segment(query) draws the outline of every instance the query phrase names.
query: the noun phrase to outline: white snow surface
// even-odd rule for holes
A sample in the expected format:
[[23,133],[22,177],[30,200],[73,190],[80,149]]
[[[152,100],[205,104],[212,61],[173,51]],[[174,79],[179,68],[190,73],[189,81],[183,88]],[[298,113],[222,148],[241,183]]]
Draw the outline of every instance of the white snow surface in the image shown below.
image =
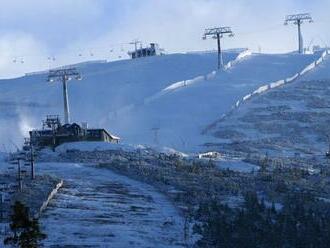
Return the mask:
[[216,164],[218,168],[223,169],[228,169],[234,171],[246,173],[257,171],[261,168],[260,167],[243,161],[237,160],[232,160],[230,161],[217,161]]
[[[329,133],[329,104],[328,95],[330,84],[330,57],[326,56],[323,60],[317,67],[300,77],[295,81],[257,96],[244,104],[227,116],[210,125],[207,133],[217,138],[213,143],[214,147],[209,143],[206,149],[227,149],[241,151],[248,153],[252,153],[267,154],[274,157],[307,158],[311,157],[323,163],[326,159],[324,155],[329,150],[329,143],[326,134]],[[311,164],[318,164],[315,161]],[[308,169],[313,173],[312,169]]]
[[[72,120],[79,123],[86,121],[93,127],[103,127],[121,138],[124,143],[153,145],[161,147],[171,147],[186,152],[192,152],[199,149],[199,145],[209,140],[200,134],[205,126],[227,113],[238,100],[260,88],[267,82],[274,82],[294,75],[319,58],[320,54],[309,55],[289,54],[254,54],[236,60],[227,70],[215,72],[217,53],[191,53],[189,54],[174,54],[165,56],[145,58],[136,60],[126,60],[108,63],[85,63],[77,66],[85,78],[81,81],[71,81],[69,85],[70,103]],[[5,145],[21,142],[23,136],[27,136],[29,129],[40,127],[42,118],[49,114],[62,114],[62,85],[58,83],[50,84],[46,82],[47,75],[41,73],[20,78],[0,81],[0,138]],[[224,52],[224,59],[226,64],[241,56],[243,49]]]
[[104,142],[73,142],[71,143],[66,143],[61,145],[56,148],[56,152],[65,152],[69,150],[90,151],[90,152],[95,151],[110,151],[119,150],[129,152],[133,152],[139,149],[145,149],[145,147],[141,145],[133,145],[119,144]]
[[177,89],[161,96],[146,104],[137,106],[110,118],[114,124],[118,120],[126,119],[125,123],[134,123],[133,126],[124,130],[134,143],[142,140],[152,144],[155,133],[151,131],[154,127],[159,128],[157,135],[157,139],[160,144],[170,146],[183,151],[194,151],[198,150],[201,143],[209,141],[200,134],[204,127],[227,112],[230,111],[237,99],[241,99],[245,95],[258,89],[266,90],[263,84],[269,82],[273,82],[290,76],[301,70],[306,66],[315,60],[319,56],[290,54],[284,55],[262,55],[256,54],[242,61],[234,66],[230,69],[216,74],[215,78],[188,85]]
[[98,169],[81,164],[63,163],[42,163],[36,165],[39,172],[53,174],[64,179],[64,186],[52,201],[41,219],[42,226],[48,237],[45,243],[46,247],[116,247],[183,247],[183,225],[184,221],[170,202],[162,195],[157,192],[153,187],[114,173],[106,169]]
[[138,152],[139,150],[152,149],[156,152],[159,153],[163,153],[169,155],[177,155],[183,157],[188,157],[188,154],[183,153],[172,148],[166,147],[162,147],[156,146],[146,147],[142,145],[117,144],[105,142],[73,142],[71,143],[66,143],[61,145],[56,148],[56,152],[61,153],[66,152],[69,150],[75,150],[92,152],[95,151],[115,151],[134,152]]

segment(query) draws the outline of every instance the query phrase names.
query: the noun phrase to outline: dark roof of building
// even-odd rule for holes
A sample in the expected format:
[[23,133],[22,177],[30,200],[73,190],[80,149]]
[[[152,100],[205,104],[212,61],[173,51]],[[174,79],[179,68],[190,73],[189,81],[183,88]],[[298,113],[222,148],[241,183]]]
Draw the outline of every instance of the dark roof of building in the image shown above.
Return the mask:
[[[87,131],[94,131],[103,132],[112,139],[115,140],[120,140],[120,138],[108,132],[107,130],[103,129],[91,128],[93,129],[87,129]],[[52,136],[52,130],[48,129],[45,129],[41,130],[36,130],[30,131],[30,134],[35,132],[36,133],[40,134],[38,135],[48,136]],[[78,124],[74,123],[72,124],[67,124],[62,126],[61,128],[68,129],[74,127],[81,127]],[[56,136],[66,135],[65,133],[59,132],[61,133],[56,133]]]

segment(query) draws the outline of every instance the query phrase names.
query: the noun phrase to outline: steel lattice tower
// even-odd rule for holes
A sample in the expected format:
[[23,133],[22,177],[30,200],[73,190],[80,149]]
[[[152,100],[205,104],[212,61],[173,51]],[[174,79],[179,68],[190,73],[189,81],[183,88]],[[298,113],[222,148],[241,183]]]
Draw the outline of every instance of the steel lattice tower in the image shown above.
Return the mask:
[[63,83],[63,90],[64,106],[64,110],[65,124],[69,124],[70,122],[70,115],[69,106],[68,91],[67,82],[73,79],[73,77],[77,80],[81,80],[82,78],[80,74],[77,70],[76,68],[63,68],[65,69],[51,70],[49,73],[48,78],[48,82],[50,82],[59,81]]
[[286,17],[284,25],[288,25],[290,23],[297,25],[298,29],[298,50],[300,54],[302,54],[304,53],[303,42],[303,38],[301,30],[301,25],[306,21],[307,21],[312,24],[313,20],[310,14],[309,13],[305,13],[303,14],[290,15],[286,16]]
[[223,68],[224,66],[222,53],[221,46],[221,38],[225,37],[224,36],[224,35],[228,35],[229,37],[233,37],[234,35],[230,27],[217,27],[219,28],[214,28],[206,29],[204,33],[203,38],[205,40],[209,37],[214,38],[212,39],[217,39],[218,51],[218,68],[219,70]]

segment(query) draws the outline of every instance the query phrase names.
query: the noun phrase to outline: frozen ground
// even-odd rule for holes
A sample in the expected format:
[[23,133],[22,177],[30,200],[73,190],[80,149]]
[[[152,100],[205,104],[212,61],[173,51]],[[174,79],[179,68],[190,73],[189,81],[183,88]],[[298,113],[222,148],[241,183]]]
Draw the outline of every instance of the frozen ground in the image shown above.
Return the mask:
[[99,169],[79,164],[44,163],[37,165],[39,171],[62,177],[65,181],[64,187],[51,203],[41,219],[42,225],[48,235],[45,245],[49,247],[63,247],[67,246],[74,247],[183,247],[183,220],[177,211],[165,197],[155,191],[152,187],[113,173],[105,169]]
[[216,161],[216,165],[221,169],[228,169],[233,171],[249,173],[250,172],[257,171],[260,169],[259,166],[258,166],[248,163],[238,160],[230,160],[226,161]]
[[[163,147],[159,147],[147,148],[143,146],[124,145],[120,144],[114,144],[102,142],[74,142],[70,143],[64,144],[56,148],[56,155],[51,151],[49,155],[46,149],[43,152],[44,156],[55,156],[54,159],[58,159],[55,157],[59,154],[65,154],[72,153],[72,151],[86,152],[90,153],[91,152],[96,154],[98,152],[108,152],[109,154],[112,152],[121,151],[132,154],[132,156],[141,157],[146,160],[151,159],[145,153],[147,150],[157,156],[159,153],[169,155],[176,155],[182,158],[193,158],[194,154],[186,154],[175,150],[170,148]],[[242,161],[238,159],[224,157],[220,159],[211,159],[215,162],[219,169],[228,169],[233,171],[249,173],[250,172],[259,170],[258,166],[248,163]],[[107,157],[102,158],[100,155],[99,160],[95,159],[96,162],[100,162],[104,159],[106,162]],[[72,158],[74,162],[77,158],[77,162],[78,161],[84,158],[81,155],[76,158]],[[209,159],[201,159],[207,161]],[[98,157],[95,154],[95,158]],[[130,161],[130,159],[127,160]]]
[[137,150],[138,149],[145,149],[145,147],[141,145],[137,145],[119,144],[103,142],[74,142],[70,143],[66,143],[61,145],[56,148],[56,152],[62,153],[67,151],[69,150],[90,151],[117,151],[121,151],[132,152]]
[[[139,152],[139,150],[152,150],[156,153],[163,153],[168,155],[172,154],[173,156],[174,154],[183,157],[187,157],[188,155],[172,148],[167,147],[155,146],[148,146],[148,147],[141,145],[134,145],[126,144],[122,143],[118,144],[103,142],[73,142],[71,143],[66,143],[61,145],[56,148],[56,152],[61,153],[71,150],[88,151],[86,152],[95,151],[114,151],[135,152]],[[52,155],[52,152],[48,153],[49,150],[44,150],[44,152],[47,152],[47,155]]]
[[270,91],[254,98],[244,104],[231,115],[223,120],[217,122],[208,130],[208,134],[216,137],[217,141],[208,143],[208,149],[222,150],[225,149],[240,151],[251,153],[257,153],[273,155],[284,157],[295,157],[304,156],[320,158],[324,158],[325,152],[329,149],[330,133],[329,125],[330,119],[330,103],[329,99],[330,87],[330,60],[326,59],[324,63],[300,79],[292,83]]
[[11,206],[17,201],[19,201],[28,207],[30,216],[35,217],[39,215],[42,206],[56,186],[56,185],[60,183],[60,179],[43,175],[37,175],[33,181],[31,180],[29,171],[26,167],[22,167],[21,171],[22,185],[22,191],[18,192],[17,169],[17,165],[7,163],[3,161],[0,161],[0,201],[4,201],[0,205],[0,247],[3,247],[3,240],[9,236],[9,222],[11,214]]
[[4,158],[5,160],[6,154],[5,153],[1,153],[0,151],[0,173],[4,171],[5,169],[6,168]]
[[[226,71],[213,73],[217,57],[215,53],[194,53],[190,54],[174,54],[165,56],[121,61],[109,63],[90,63],[79,65],[78,68],[84,76],[84,80],[78,82],[72,81],[69,86],[72,120],[77,122],[88,121],[92,127],[104,127],[122,138],[124,143],[168,146],[182,151],[189,152],[199,149],[199,145],[205,141],[201,133],[205,126],[219,118],[223,114],[228,112],[237,100],[266,83],[294,75],[316,59],[320,54],[309,55],[287,54],[268,55],[264,54],[255,54],[245,57]],[[16,79],[0,81],[0,137],[3,143],[13,148],[12,143],[21,142],[23,136],[32,128],[40,127],[42,118],[49,114],[62,114],[62,87],[60,83],[50,84],[46,82],[46,74],[37,74]],[[226,63],[235,59],[243,49],[224,52],[224,59]]]

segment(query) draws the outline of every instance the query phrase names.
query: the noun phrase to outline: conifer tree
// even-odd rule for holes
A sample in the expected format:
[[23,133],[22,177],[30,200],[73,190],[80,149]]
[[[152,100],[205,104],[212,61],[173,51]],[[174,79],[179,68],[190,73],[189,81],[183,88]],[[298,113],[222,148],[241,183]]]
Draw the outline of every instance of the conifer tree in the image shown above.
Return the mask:
[[46,235],[41,232],[39,225],[38,220],[34,219],[30,219],[29,215],[29,211],[27,207],[25,207],[23,203],[16,201],[12,208],[11,222],[10,226],[12,233],[12,235],[8,237],[4,240],[4,245],[10,245],[22,248],[36,248],[40,247],[40,242],[46,238]]

